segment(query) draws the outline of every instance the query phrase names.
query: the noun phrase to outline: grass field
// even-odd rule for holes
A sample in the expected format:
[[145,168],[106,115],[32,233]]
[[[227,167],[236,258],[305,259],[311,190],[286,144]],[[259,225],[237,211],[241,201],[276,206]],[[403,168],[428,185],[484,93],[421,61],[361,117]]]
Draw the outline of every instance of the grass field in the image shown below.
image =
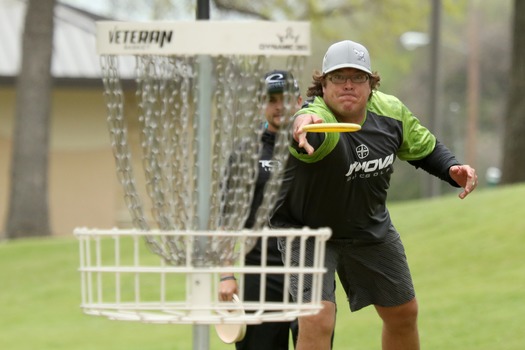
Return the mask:
[[[461,202],[455,195],[432,200],[395,203],[390,206],[392,217],[403,238],[413,275],[420,306],[420,330],[423,350],[525,350],[525,260],[523,252],[525,245],[525,185],[480,190]],[[0,349],[11,350],[192,350],[192,325],[160,325],[113,321],[103,318],[84,315],[80,309],[80,276],[78,272],[78,243],[74,237],[62,238],[28,239],[0,243]],[[338,314],[334,349],[355,350],[380,349],[380,323],[373,309],[369,307],[354,314],[349,313],[342,291],[338,287]],[[210,326],[210,350],[234,349],[220,342]]]

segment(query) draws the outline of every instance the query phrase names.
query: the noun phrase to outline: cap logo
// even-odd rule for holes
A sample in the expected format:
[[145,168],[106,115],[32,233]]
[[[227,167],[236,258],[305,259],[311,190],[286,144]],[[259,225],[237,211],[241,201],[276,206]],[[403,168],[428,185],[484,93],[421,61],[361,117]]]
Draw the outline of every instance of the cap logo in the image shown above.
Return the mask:
[[281,83],[286,79],[282,73],[275,73],[270,75],[266,78],[266,82],[270,84]]
[[[298,83],[293,77],[291,73],[284,71],[274,71],[267,74],[265,79],[267,91],[269,93],[283,93],[290,87],[294,89],[295,91],[299,91]],[[290,84],[290,86],[287,85]]]
[[267,86],[269,92],[281,92],[285,89],[286,83],[286,79],[283,73],[273,73],[266,78],[266,82]]
[[360,51],[354,48],[353,50],[356,55],[358,60],[365,62],[366,62],[365,56],[365,52],[364,51]]

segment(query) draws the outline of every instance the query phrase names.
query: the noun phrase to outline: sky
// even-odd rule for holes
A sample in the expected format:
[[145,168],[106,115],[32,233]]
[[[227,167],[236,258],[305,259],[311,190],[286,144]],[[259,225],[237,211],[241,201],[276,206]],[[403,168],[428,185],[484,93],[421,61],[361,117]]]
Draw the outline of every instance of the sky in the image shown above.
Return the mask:
[[[132,1],[128,0],[56,0],[58,1],[99,15],[108,17],[119,20],[138,21],[146,21],[152,19],[151,10],[151,1],[141,0]],[[195,20],[195,7],[197,3],[195,0],[172,0],[173,10],[168,13],[164,14],[163,18],[171,20]],[[228,13],[214,9],[213,3],[210,1],[210,16],[212,20],[219,19],[239,19],[243,17],[237,14]]]
[[[136,5],[132,11],[127,9],[130,5],[130,0],[116,0],[112,1],[104,0],[57,0],[60,2],[83,9],[96,14],[116,18],[114,19],[135,20],[149,20],[150,7],[146,1],[137,1],[131,3]],[[196,16],[186,8],[189,2],[185,1],[175,1],[174,4],[177,8],[170,16],[171,19],[176,20],[191,20]],[[118,4],[118,6],[114,6],[114,4]]]

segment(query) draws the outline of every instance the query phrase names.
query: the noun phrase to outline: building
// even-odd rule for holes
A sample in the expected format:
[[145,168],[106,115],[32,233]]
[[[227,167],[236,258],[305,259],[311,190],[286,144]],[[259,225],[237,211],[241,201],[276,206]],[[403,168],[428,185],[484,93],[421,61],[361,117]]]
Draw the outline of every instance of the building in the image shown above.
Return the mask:
[[[104,18],[57,2],[55,9],[55,26],[52,65],[53,84],[50,134],[49,181],[49,206],[51,228],[54,235],[70,235],[75,227],[84,226],[89,227],[110,228],[120,224],[119,218],[122,214],[125,222],[127,214],[118,182],[106,122],[106,106],[103,94],[99,61],[96,51],[96,21]],[[10,179],[11,150],[15,110],[15,83],[21,61],[21,44],[26,4],[21,0],[1,0],[0,5],[0,230],[4,229],[7,217]]]

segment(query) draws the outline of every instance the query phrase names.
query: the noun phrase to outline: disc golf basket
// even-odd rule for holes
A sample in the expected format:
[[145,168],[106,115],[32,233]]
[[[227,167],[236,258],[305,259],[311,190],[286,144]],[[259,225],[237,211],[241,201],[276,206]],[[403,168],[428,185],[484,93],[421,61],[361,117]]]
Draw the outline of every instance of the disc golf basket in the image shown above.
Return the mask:
[[[297,77],[305,56],[309,54],[309,24],[300,22],[198,22],[98,22],[97,27],[97,43],[101,61],[108,114],[107,118],[118,177],[128,209],[132,228],[97,229],[77,228],[74,233],[80,242],[81,306],[85,313],[117,320],[198,325],[254,323],[291,320],[299,316],[316,314],[321,308],[321,289],[325,244],[330,234],[328,229],[308,229],[270,230],[264,226],[280,187],[283,168],[287,158],[290,133],[286,127],[277,133],[272,163],[281,165],[272,174],[265,188],[263,202],[257,213],[255,226],[250,231],[243,228],[250,209],[260,156],[265,87],[263,77],[273,59],[285,60],[277,67],[287,69]],[[291,265],[291,251],[284,252],[284,266],[267,266],[265,253],[271,236],[290,243],[297,239],[303,256],[307,240],[314,242],[314,260],[312,265]],[[131,111],[125,110],[125,95],[122,88],[121,64],[131,61],[134,66],[136,87],[135,108]],[[235,273],[240,287],[239,303],[218,301],[219,276],[223,273]],[[283,301],[265,302],[265,277],[269,274],[283,275],[285,283]],[[245,302],[242,290],[245,274],[261,274],[260,299]],[[305,282],[313,284],[311,299],[293,301],[289,295],[289,278],[297,278],[300,292]],[[244,257],[259,240],[263,249],[261,266],[244,266]],[[290,119],[297,95],[290,80],[285,91],[286,118]]]

